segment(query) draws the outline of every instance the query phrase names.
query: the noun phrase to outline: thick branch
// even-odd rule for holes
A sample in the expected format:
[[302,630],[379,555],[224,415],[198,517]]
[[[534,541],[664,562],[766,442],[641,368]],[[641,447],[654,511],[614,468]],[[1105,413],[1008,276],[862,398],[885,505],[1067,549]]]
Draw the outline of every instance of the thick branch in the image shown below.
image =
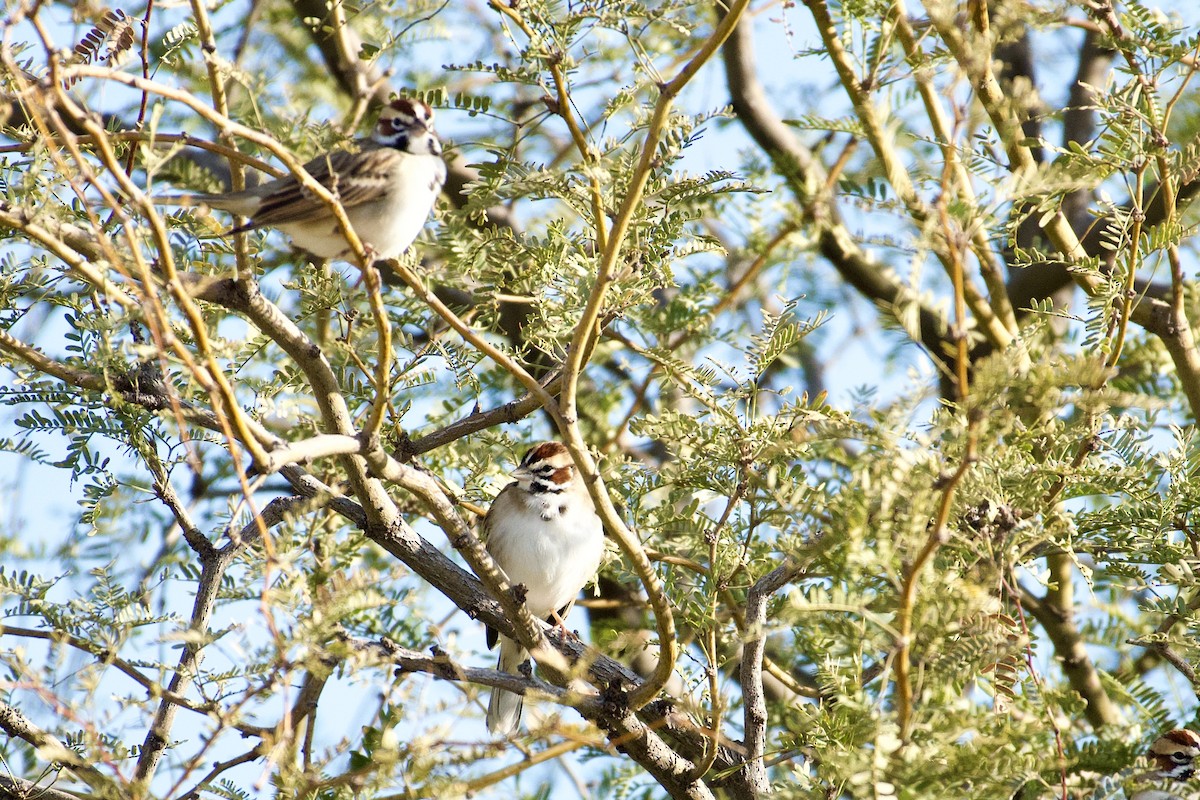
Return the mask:
[[85,795],[79,795],[56,789],[34,782],[0,773],[0,797],[15,800],[80,800]]
[[44,759],[63,764],[99,797],[117,800],[122,797],[122,793],[112,782],[97,769],[83,760],[76,752],[68,748],[53,736],[37,727],[18,709],[0,701],[0,729],[10,736],[21,739],[36,747]]
[[[206,550],[200,554],[201,570],[188,629],[202,638],[208,634],[208,626],[216,607],[217,597],[224,574],[244,548],[257,541],[262,531],[281,522],[294,507],[304,502],[303,498],[277,498],[266,505],[257,519],[252,520],[220,550]],[[185,645],[140,751],[134,774],[135,782],[144,782],[153,776],[160,760],[170,740],[171,731],[178,706],[170,697],[184,694],[198,669],[203,644],[190,640]]]
[[1081,632],[1075,623],[1069,569],[1060,569],[1057,574],[1060,583],[1048,592],[1045,600],[1040,600],[1027,591],[1022,591],[1021,602],[1039,622],[1052,642],[1061,661],[1063,672],[1073,688],[1086,702],[1085,715],[1094,728],[1120,724],[1120,713],[1107,694],[1093,662],[1089,655]]
[[766,699],[763,686],[763,655],[766,639],[767,604],[771,596],[798,575],[802,567],[786,558],[783,563],[755,583],[748,592],[746,604],[746,637],[741,668],[741,685],[743,693],[747,783],[753,796],[761,797],[768,795],[769,787],[764,758],[766,743]]
[[[1063,144],[1083,144],[1091,140],[1095,132],[1095,87],[1102,86],[1111,67],[1113,52],[1100,45],[1101,37],[1096,31],[1088,31],[1080,48],[1078,66],[1072,83],[1067,107],[1063,114]],[[1070,284],[1071,278],[1066,266],[1060,262],[1042,263],[1021,267],[1014,264],[1014,250],[1006,248],[1011,274],[1007,289],[1011,303],[1019,312],[1029,309],[1037,302],[1050,297]],[[1089,209],[1093,191],[1090,187],[1073,190],[1063,200],[1065,214],[1089,255],[1112,259],[1113,254],[1099,245],[1106,223],[1096,219]],[[1040,232],[1036,215],[1031,214],[1019,224],[1016,245],[1028,251],[1039,244]],[[1022,206],[1017,205],[1013,211],[1021,212]]]
[[758,77],[754,56],[752,24],[747,20],[739,24],[722,49],[728,87],[737,117],[751,137],[768,156],[797,199],[802,215],[813,230],[820,253],[848,283],[885,313],[903,323],[909,316],[908,309],[916,308],[916,330],[908,331],[925,349],[930,358],[940,363],[948,340],[949,323],[945,316],[928,306],[887,267],[871,258],[859,245],[844,224],[827,184],[826,171],[776,112]]

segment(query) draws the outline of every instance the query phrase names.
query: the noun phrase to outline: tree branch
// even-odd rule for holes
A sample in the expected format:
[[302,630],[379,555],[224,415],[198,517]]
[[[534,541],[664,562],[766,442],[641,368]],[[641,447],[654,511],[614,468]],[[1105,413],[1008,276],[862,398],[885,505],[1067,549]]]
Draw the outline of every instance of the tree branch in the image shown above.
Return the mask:
[[766,797],[770,788],[767,778],[765,760],[767,710],[763,682],[763,655],[767,636],[766,623],[767,604],[773,594],[796,577],[803,568],[791,559],[785,559],[780,565],[754,583],[747,594],[745,615],[746,623],[745,641],[741,667],[741,684],[744,707],[744,723],[746,752],[745,761],[746,781],[752,797]]
[[735,113],[747,132],[772,161],[776,171],[787,183],[798,203],[804,220],[813,230],[819,252],[845,280],[880,310],[902,324],[909,318],[908,309],[916,308],[916,329],[908,331],[936,364],[944,365],[943,355],[949,329],[948,319],[943,314],[924,304],[918,293],[906,286],[893,271],[873,259],[861,248],[843,222],[829,187],[825,171],[809,149],[803,146],[775,110],[757,75],[752,25],[743,20],[722,47],[727,86]]
[[0,774],[0,797],[7,797],[11,800],[85,800],[88,796],[82,793],[76,794],[61,790],[55,789],[50,786],[43,786],[40,782],[34,782],[13,776]]
[[185,641],[181,655],[140,750],[134,773],[134,782],[145,783],[153,776],[159,762],[169,743],[171,731],[178,706],[171,698],[185,693],[188,686],[195,676],[216,603],[221,581],[226,571],[243,549],[258,540],[261,532],[280,523],[296,507],[307,502],[303,497],[275,498],[263,508],[262,512],[221,548],[200,553],[201,574],[197,582],[196,594],[188,629],[200,639]]
[[61,763],[75,776],[90,788],[96,795],[107,800],[124,800],[123,793],[114,782],[53,736],[43,731],[35,725],[18,709],[0,701],[0,729],[10,736],[24,740],[38,749],[40,755],[46,760]]
[[[1110,70],[1114,51],[1103,47],[1098,31],[1088,31],[1080,47],[1077,69],[1069,91],[1068,105],[1063,113],[1063,146],[1071,143],[1084,144],[1091,140],[1095,131],[1095,87],[1103,85]],[[1006,246],[1005,251],[1010,271],[1008,293],[1013,307],[1023,313],[1037,302],[1053,295],[1072,283],[1066,265],[1060,262],[1043,262],[1027,266],[1015,265],[1015,249]],[[1102,257],[1111,262],[1114,254],[1100,246],[1106,224],[1103,218],[1097,220],[1089,209],[1093,191],[1091,187],[1076,189],[1068,193],[1063,202],[1065,213],[1089,255]],[[1037,217],[1031,214],[1018,225],[1016,246],[1028,252],[1039,245],[1040,232]],[[1021,210],[1019,205],[1014,207],[1014,212]]]
[[[1088,653],[1081,633],[1074,621],[1073,592],[1069,571],[1059,567],[1052,577],[1058,581],[1056,587],[1052,587],[1044,601],[1021,589],[1021,602],[1039,622],[1052,642],[1061,662],[1063,672],[1073,688],[1086,702],[1085,715],[1094,728],[1120,724],[1121,716],[1104,689],[1098,673]],[[1051,557],[1052,562],[1066,557]]]

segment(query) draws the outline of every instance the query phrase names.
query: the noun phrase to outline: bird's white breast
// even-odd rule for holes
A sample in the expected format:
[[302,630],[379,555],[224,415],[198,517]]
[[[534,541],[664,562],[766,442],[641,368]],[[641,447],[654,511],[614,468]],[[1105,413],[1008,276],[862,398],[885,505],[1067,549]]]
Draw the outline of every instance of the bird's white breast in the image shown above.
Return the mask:
[[527,590],[526,602],[533,617],[544,618],[569,603],[596,573],[604,551],[603,527],[586,496],[569,494],[536,496],[520,492],[520,501],[509,507],[510,513],[495,522],[489,536],[498,540],[488,547],[512,584],[524,584]]
[[[398,257],[410,246],[425,225],[445,178],[446,170],[444,161],[438,156],[396,152],[396,165],[387,179],[391,185],[380,198],[347,208],[346,214],[358,237],[373,250],[377,257],[387,259]],[[344,236],[335,221],[287,223],[278,226],[296,245],[320,258],[345,258],[349,251]]]
[[[403,154],[393,178],[399,188],[378,204],[366,204],[362,207],[363,225],[373,227],[380,231],[377,241],[372,240],[372,245],[381,258],[395,258],[402,254],[416,238],[424,226],[445,180],[446,170],[444,161],[438,156]],[[352,216],[351,221],[358,230],[360,222]]]

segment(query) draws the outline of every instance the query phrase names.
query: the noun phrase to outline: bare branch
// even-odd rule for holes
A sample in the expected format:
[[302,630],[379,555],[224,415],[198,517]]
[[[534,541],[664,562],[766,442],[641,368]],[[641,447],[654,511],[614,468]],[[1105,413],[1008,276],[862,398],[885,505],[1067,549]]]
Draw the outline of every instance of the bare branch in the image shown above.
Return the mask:
[[745,616],[746,620],[746,634],[741,666],[741,684],[744,706],[744,723],[746,752],[745,763],[746,781],[753,797],[764,797],[770,792],[764,759],[765,754],[767,713],[763,682],[763,655],[767,634],[767,603],[773,594],[796,577],[803,568],[794,561],[788,559],[754,583],[747,595]]
[[[431,451],[476,432],[502,424],[515,423],[542,407],[542,398],[532,393],[526,393],[522,397],[498,407],[484,411],[476,411],[464,418],[419,438],[401,443],[398,456],[401,461],[407,461],[417,455]],[[556,371],[547,376],[542,383],[545,392],[552,396],[556,395],[561,385],[561,373]]]
[[46,786],[39,782],[34,782],[0,773],[0,796],[10,795],[12,800],[84,800],[88,796],[82,793],[76,794]]
[[58,740],[35,725],[18,709],[0,701],[0,729],[10,736],[21,739],[36,747],[43,758],[63,764],[71,773],[88,786],[99,797],[114,800],[120,800],[124,794],[115,783],[90,764],[86,763],[81,757]]
[[[306,502],[304,498],[277,498],[266,505],[259,516],[252,520],[222,548],[200,553],[201,574],[197,582],[196,593],[188,629],[202,639],[206,637],[223,576],[238,554],[246,547],[258,540],[260,532],[281,522],[292,508]],[[196,667],[204,645],[196,640],[184,641],[184,647],[142,746],[134,772],[136,781],[146,781],[153,775],[170,739],[170,734],[178,706],[170,697],[184,694],[196,673]]]
[[[145,689],[150,698],[164,698],[189,711],[206,716],[218,715],[222,708],[216,703],[196,703],[184,695],[174,693],[147,677],[125,660],[117,657],[113,652],[66,632],[54,630],[36,630],[0,624],[0,635],[10,635],[65,644],[94,656],[100,662],[111,665]],[[261,736],[267,729],[233,721],[230,726],[246,735]]]
[[1144,648],[1155,653],[1178,670],[1194,688],[1200,688],[1200,679],[1194,666],[1188,660],[1171,648],[1170,643],[1165,640],[1128,639],[1126,643]]

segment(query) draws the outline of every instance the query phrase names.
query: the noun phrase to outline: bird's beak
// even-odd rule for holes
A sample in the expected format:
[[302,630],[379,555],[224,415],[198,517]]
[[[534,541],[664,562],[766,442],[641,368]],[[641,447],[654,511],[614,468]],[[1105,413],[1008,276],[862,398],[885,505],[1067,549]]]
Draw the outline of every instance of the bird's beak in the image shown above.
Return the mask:
[[511,477],[519,481],[523,481],[532,479],[533,473],[523,466],[519,466],[510,473]]

